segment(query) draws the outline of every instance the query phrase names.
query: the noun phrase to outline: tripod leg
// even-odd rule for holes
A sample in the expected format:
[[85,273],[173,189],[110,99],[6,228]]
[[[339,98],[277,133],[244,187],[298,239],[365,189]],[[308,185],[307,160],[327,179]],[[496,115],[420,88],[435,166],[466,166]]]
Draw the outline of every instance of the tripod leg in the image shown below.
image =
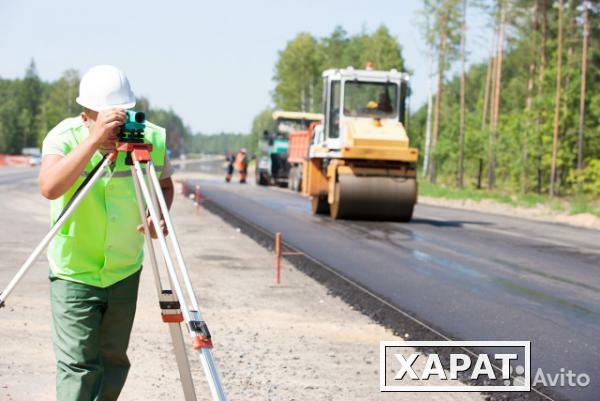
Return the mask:
[[[135,189],[137,202],[140,213],[140,217],[144,228],[146,246],[151,263],[160,306],[166,308],[168,302],[173,303],[168,297],[172,297],[177,304],[177,308],[166,312],[173,311],[178,312],[178,316],[181,316],[178,303],[170,291],[164,291],[162,284],[155,252],[147,223],[145,205],[142,195],[139,181],[134,167],[132,166],[131,171]],[[180,323],[183,320],[182,317],[176,321],[166,321],[164,309],[161,314],[164,320],[168,325],[171,338],[174,347],[176,360],[183,389],[185,401],[195,401],[197,400],[189,363],[185,350]],[[168,314],[171,318],[177,316],[176,314]]]
[[134,167],[132,165],[131,171],[135,189],[137,202],[140,214],[140,218],[144,228],[145,243],[148,251],[148,256],[150,260],[155,281],[156,290],[160,298],[163,289],[157,263],[156,256],[152,240],[149,234],[149,230],[146,216],[146,212],[144,200],[142,196],[139,182],[138,182]]
[[27,259],[7,286],[0,294],[0,307],[4,306],[5,301],[36,260],[53,238],[59,230],[89,192],[93,186],[104,173],[107,166],[114,160],[110,157],[104,158],[100,166],[95,172],[84,187],[78,192],[46,235],[36,247],[32,253]]
[[[185,286],[194,310],[198,311],[198,307],[197,298],[186,266],[183,257],[176,234],[174,226],[170,217],[166,202],[162,196],[157,196],[160,209],[163,215],[169,233],[169,237],[171,241],[183,280]],[[150,184],[157,195],[160,191],[160,184],[152,162],[148,162],[147,165],[148,177]]]
[[197,400],[194,386],[183,338],[181,327],[179,323],[170,323],[168,324],[175,352],[176,360],[178,367],[182,384],[184,395],[186,401],[195,401]]
[[[184,297],[182,289],[169,252],[165,237],[161,230],[156,230],[158,238],[172,283],[181,305],[192,340],[193,348],[199,352],[200,359],[214,400],[226,401],[226,397],[209,347],[211,346],[210,335],[205,323],[201,319],[197,306],[197,300],[194,294],[193,289],[175,234],[166,203],[162,194],[156,173],[151,162],[147,162],[148,178],[158,199],[160,210],[169,230],[173,247],[176,253],[179,264],[179,270],[184,280],[194,310],[190,310]],[[146,184],[140,164],[136,159],[134,165],[140,186],[148,207],[152,220],[158,222],[160,218]]]
[[[148,161],[146,168],[149,181],[156,195],[164,219],[169,232],[170,240],[176,256],[180,272],[182,277],[193,308],[190,316],[191,320],[203,322],[200,314],[197,300],[188,270],[183,257],[172,221],[164,198],[161,192],[159,180],[153,165],[151,161]],[[196,347],[206,374],[211,379],[209,383],[214,399],[222,400],[227,399],[225,395],[218,372],[214,363],[210,349],[206,347]]]

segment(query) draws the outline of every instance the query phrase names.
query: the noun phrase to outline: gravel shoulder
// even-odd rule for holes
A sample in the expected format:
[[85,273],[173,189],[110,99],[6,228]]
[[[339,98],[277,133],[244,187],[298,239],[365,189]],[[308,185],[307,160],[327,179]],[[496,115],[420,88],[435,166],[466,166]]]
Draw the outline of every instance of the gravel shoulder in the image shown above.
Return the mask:
[[[379,393],[379,341],[401,339],[327,292],[323,286],[284,262],[281,286],[275,286],[274,255],[216,216],[203,209],[196,213],[194,205],[177,194],[173,212],[173,218],[200,302],[203,314],[213,335],[215,359],[230,400],[422,400],[424,394]],[[54,400],[54,359],[50,338],[50,316],[46,261],[42,257],[9,299],[6,308],[0,311],[0,337],[2,341],[0,357],[0,400]],[[160,320],[151,269],[143,270],[138,308],[129,353],[133,365],[121,400],[183,400],[167,328]],[[48,228],[48,204],[38,194],[33,181],[3,187],[0,196],[0,220],[5,229],[0,231],[0,286],[4,286]],[[195,355],[189,355],[200,401],[210,399],[200,363]],[[483,396],[477,393],[429,394],[425,398],[432,400],[483,400]]]

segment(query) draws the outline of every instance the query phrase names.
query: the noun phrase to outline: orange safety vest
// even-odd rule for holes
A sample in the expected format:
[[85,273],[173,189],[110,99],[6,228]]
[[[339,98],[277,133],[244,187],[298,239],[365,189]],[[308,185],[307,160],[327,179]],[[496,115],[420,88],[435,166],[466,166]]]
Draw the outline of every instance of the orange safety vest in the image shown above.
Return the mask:
[[237,171],[242,171],[246,169],[246,155],[241,152],[237,154],[234,165]]

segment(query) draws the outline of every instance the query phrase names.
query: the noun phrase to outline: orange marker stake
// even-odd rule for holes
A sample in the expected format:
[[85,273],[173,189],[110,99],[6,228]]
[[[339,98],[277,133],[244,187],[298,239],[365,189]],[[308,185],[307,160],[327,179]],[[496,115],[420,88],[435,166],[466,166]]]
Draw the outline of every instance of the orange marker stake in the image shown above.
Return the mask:
[[198,185],[196,185],[196,212],[199,213],[200,205],[200,186]]
[[276,284],[279,285],[280,283],[281,260],[281,232],[280,234],[279,232],[275,234],[275,241],[276,263]]

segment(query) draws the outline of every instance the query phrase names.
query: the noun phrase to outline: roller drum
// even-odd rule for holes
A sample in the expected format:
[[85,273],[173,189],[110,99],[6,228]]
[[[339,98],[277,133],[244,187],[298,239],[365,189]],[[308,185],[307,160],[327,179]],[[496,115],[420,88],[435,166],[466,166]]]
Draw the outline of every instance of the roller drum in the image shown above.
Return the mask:
[[354,219],[400,221],[407,222],[411,220],[414,206],[417,195],[417,186],[415,178],[367,176],[339,175],[335,188],[334,201],[330,206],[331,216],[335,219]]

